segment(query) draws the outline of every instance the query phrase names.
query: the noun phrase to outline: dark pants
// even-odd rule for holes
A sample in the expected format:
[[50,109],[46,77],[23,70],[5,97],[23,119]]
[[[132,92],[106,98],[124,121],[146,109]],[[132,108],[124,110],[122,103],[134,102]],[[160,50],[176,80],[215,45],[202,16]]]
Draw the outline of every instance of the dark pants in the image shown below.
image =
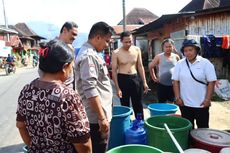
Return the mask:
[[132,75],[122,74],[118,74],[118,83],[120,88],[122,92],[122,98],[120,98],[121,105],[124,106],[130,107],[130,97],[131,99],[133,108],[136,119],[137,118],[137,114],[140,113],[142,114],[142,118],[144,118],[143,111],[142,99],[143,93],[143,83],[139,76],[136,74]]
[[180,108],[180,109],[182,117],[186,118],[187,119],[192,123],[194,129],[194,120],[196,120],[196,124],[198,128],[209,128],[209,108],[198,108],[183,106],[181,107]]
[[90,124],[90,132],[92,143],[93,153],[105,153],[107,149],[109,137],[109,132],[105,134],[106,133],[101,133],[99,130],[99,124]]
[[162,84],[158,83],[157,86],[157,90],[158,102],[162,103],[173,102],[175,101],[175,98],[173,90],[173,86],[166,86]]

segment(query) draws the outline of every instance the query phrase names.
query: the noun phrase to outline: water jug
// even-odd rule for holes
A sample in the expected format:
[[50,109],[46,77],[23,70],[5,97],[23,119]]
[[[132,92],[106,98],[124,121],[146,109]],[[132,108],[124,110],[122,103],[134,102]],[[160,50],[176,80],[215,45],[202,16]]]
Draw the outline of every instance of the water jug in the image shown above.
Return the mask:
[[144,121],[139,117],[142,115],[137,115],[137,119],[133,121],[131,127],[126,130],[125,133],[125,144],[147,144],[146,131],[144,128]]

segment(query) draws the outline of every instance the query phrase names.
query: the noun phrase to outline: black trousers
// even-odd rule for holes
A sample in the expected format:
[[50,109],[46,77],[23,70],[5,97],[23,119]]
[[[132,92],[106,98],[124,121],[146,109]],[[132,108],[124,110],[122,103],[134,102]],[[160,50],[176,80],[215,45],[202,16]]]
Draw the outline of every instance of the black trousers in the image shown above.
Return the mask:
[[192,123],[194,129],[194,122],[196,119],[196,124],[198,128],[209,128],[209,108],[198,108],[183,106],[181,106],[180,109],[182,117],[186,118],[187,119]]
[[173,86],[166,86],[162,84],[158,83],[157,86],[157,90],[158,102],[160,103],[164,103],[171,102],[171,103],[175,101],[175,98],[173,90]]
[[107,133],[103,133],[99,131],[99,124],[90,124],[90,132],[92,143],[93,153],[105,153],[107,149],[109,137],[109,132]]
[[131,99],[131,100],[135,116],[137,119],[137,114],[140,113],[142,114],[142,118],[144,119],[143,110],[142,100],[143,94],[143,83],[139,76],[136,74],[132,75],[122,74],[118,74],[118,83],[120,88],[122,92],[122,98],[120,98],[121,105],[124,106],[130,107],[130,97]]

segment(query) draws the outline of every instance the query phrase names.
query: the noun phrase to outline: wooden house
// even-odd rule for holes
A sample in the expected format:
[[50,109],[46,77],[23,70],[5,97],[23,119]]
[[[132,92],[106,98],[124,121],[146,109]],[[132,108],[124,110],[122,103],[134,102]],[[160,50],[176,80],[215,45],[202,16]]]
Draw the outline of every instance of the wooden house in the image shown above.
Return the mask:
[[9,53],[10,55],[11,53],[12,48],[11,47],[13,43],[12,38],[13,36],[17,36],[18,32],[13,29],[7,28],[4,27],[6,26],[0,26],[0,58],[3,57],[7,57]]
[[39,47],[39,43],[41,39],[46,39],[38,35],[24,23],[17,23],[16,25],[12,26],[12,25],[10,26],[11,28],[16,30],[18,33],[19,39],[21,40],[23,48],[26,50],[31,49],[37,49]]
[[[147,48],[148,58],[149,63],[157,53],[162,52],[161,47],[161,42],[166,38],[172,38],[175,42],[176,47],[179,52],[182,44],[182,43],[185,38],[194,38],[200,42],[201,38],[207,35],[212,35],[217,38],[219,38],[226,34],[230,36],[230,9],[229,2],[223,4],[223,1],[213,0],[213,7],[207,8],[207,4],[205,7],[207,0],[204,0],[202,7],[197,4],[198,8],[192,5],[196,5],[198,0],[193,0],[178,13],[174,14],[163,15],[156,20],[140,28],[133,31],[133,35],[137,38],[140,37],[144,37],[148,42]],[[220,57],[209,57],[210,61],[214,63],[218,77],[228,77],[230,71],[229,70],[230,66],[225,67],[223,66],[226,62],[225,58],[229,56],[228,54]],[[206,9],[203,8],[206,7]]]

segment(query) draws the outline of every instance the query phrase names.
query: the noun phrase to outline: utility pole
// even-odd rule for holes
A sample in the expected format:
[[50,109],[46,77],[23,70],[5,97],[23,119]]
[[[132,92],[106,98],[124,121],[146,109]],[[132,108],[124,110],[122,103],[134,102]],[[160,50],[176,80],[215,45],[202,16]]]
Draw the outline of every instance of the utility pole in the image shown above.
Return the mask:
[[[4,0],[2,0],[3,10],[4,16],[5,26],[7,30],[8,28],[8,22],[7,21],[5,9]],[[7,40],[9,43],[9,34],[7,32]]]
[[126,31],[126,19],[125,6],[125,0],[122,0],[123,14],[123,31]]

